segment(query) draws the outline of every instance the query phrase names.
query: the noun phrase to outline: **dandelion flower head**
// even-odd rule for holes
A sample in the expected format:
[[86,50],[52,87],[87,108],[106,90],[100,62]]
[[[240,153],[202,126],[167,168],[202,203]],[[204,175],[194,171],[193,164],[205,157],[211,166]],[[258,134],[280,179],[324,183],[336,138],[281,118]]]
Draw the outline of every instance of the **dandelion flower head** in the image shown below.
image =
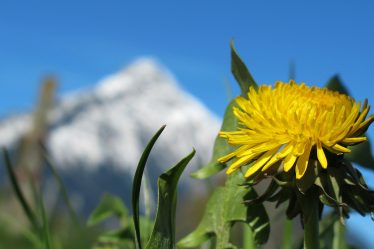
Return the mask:
[[222,163],[233,160],[227,171],[228,175],[243,166],[252,163],[246,172],[244,177],[249,177],[260,171],[265,171],[277,163],[282,162],[283,170],[288,173],[294,167],[297,179],[301,179],[305,173],[309,163],[312,151],[315,150],[316,158],[322,168],[326,169],[329,165],[326,155],[327,151],[337,155],[352,152],[348,147],[368,140],[363,134],[374,120],[374,115],[367,117],[370,108],[366,100],[363,104],[346,95],[325,88],[309,87],[303,83],[297,84],[292,80],[287,83],[277,81],[274,87],[264,84],[257,89],[250,87],[247,98],[239,96],[235,99],[237,106],[232,109],[239,123],[238,129],[234,131],[221,131],[220,136],[228,140],[229,144],[236,146],[236,150],[218,159]]

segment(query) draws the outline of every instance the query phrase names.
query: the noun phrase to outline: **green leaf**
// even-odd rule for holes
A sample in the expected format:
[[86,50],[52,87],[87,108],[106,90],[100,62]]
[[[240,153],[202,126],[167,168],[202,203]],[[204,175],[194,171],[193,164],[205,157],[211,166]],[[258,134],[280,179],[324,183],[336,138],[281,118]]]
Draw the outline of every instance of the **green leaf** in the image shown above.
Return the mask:
[[195,149],[190,154],[179,162],[179,163],[169,170],[161,175],[158,180],[158,201],[156,219],[154,227],[150,238],[147,244],[146,248],[149,249],[168,249],[175,248],[175,215],[176,211],[177,191],[177,185],[180,177],[185,168],[195,154]]
[[[217,173],[226,168],[226,164],[218,163],[217,159],[233,151],[235,148],[227,143],[227,140],[217,136],[214,145],[213,153],[211,161],[205,166],[195,172],[191,173],[191,176],[198,179],[204,179],[209,177]],[[233,112],[233,108],[236,104],[235,100],[232,100],[227,107],[225,113],[221,129],[223,131],[232,131],[236,130],[237,126],[237,120]]]
[[68,209],[70,215],[73,221],[78,225],[80,224],[79,221],[78,217],[72,205],[67,191],[63,181],[57,170],[55,165],[53,161],[50,157],[46,147],[45,148],[44,144],[40,144],[41,146],[41,152],[42,156],[45,161],[47,166],[50,170],[56,181],[59,187],[64,201]]
[[104,194],[99,204],[92,213],[89,218],[87,222],[89,226],[95,225],[109,218],[110,217],[114,216],[122,220],[126,219],[128,216],[128,212],[125,206],[120,198],[109,194]]
[[[357,163],[364,167],[374,170],[374,158],[371,149],[371,143],[368,137],[368,141],[351,147],[349,148],[353,151],[350,153],[345,154],[345,158],[352,162]],[[330,79],[326,85],[327,88],[331,90],[337,91],[343,94],[350,95],[347,89],[344,85],[339,76],[335,75]]]
[[41,227],[41,236],[43,243],[44,241],[45,249],[50,249],[52,248],[51,243],[51,237],[50,233],[48,217],[47,216],[43,199],[42,194],[40,193],[38,198],[39,200],[39,206],[41,217],[41,222],[42,220]]
[[369,169],[374,170],[374,158],[371,149],[371,143],[369,139],[365,142],[361,143],[351,147],[350,148],[352,152],[344,155],[344,158],[350,161],[358,164],[364,167]]
[[269,218],[263,205],[255,205],[249,207],[243,204],[244,200],[257,198],[257,195],[254,189],[240,184],[244,181],[241,171],[237,171],[228,177],[224,187],[218,187],[214,192],[207,204],[203,218],[196,230],[194,231],[177,243],[178,247],[188,248],[195,247],[210,239],[215,239],[216,247],[220,249],[234,247],[229,241],[230,239],[230,229],[235,222],[245,222],[251,227],[256,244],[262,244],[266,242],[268,238],[270,230]]
[[[217,137],[214,146],[212,160],[206,165],[197,171],[192,173],[191,176],[198,179],[204,179],[209,177],[217,173],[226,168],[227,164],[222,164],[217,161],[217,159],[231,152],[235,149],[233,146],[227,144],[226,140],[218,136]],[[257,85],[247,68],[235,50],[233,40],[230,45],[231,49],[231,69],[233,74],[240,86],[243,97],[246,97],[250,86],[257,88]],[[233,112],[233,107],[236,106],[236,101],[232,100],[227,107],[225,113],[221,129],[223,131],[235,131],[237,128],[237,120]]]
[[248,69],[238,54],[234,46],[234,42],[232,40],[230,44],[231,52],[231,70],[241,89],[241,95],[246,98],[250,87],[251,86],[255,87],[257,89],[258,87],[255,81],[250,73]]
[[[112,230],[109,231],[100,236],[98,241],[101,242],[110,241],[116,244],[122,244],[126,243],[126,247],[124,248],[135,248],[135,244],[134,237],[135,232],[133,224],[126,224],[118,229]],[[148,240],[151,234],[151,232],[153,225],[153,221],[145,217],[141,216],[139,220],[142,238],[141,236],[141,238],[143,243],[147,243]]]
[[325,86],[327,88],[331,90],[336,91],[342,94],[348,95],[348,96],[350,95],[347,89],[344,85],[339,76],[337,75],[333,75],[335,76],[331,77]]
[[165,128],[165,125],[161,127],[151,139],[147,145],[139,161],[134,177],[133,181],[132,198],[132,202],[133,218],[136,235],[137,247],[140,249],[142,248],[141,241],[140,231],[139,226],[139,201],[141,184],[142,178],[144,171],[145,166],[150,153],[155,143],[162,132]]
[[283,235],[281,249],[292,249],[293,247],[293,224],[292,220],[286,219],[283,226]]
[[28,203],[20,187],[14,171],[13,169],[13,165],[10,158],[8,151],[4,148],[3,149],[3,153],[6,167],[8,175],[12,185],[13,189],[15,192],[17,198],[21,205],[21,206],[29,221],[32,225],[35,231],[39,231],[39,225],[36,218],[35,214]]

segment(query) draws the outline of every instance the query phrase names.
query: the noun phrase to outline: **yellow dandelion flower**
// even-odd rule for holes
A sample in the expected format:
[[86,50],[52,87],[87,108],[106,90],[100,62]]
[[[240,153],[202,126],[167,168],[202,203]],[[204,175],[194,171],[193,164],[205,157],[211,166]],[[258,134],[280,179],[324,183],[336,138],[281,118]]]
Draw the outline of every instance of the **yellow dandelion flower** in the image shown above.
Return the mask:
[[328,161],[325,154],[327,150],[335,154],[348,153],[352,151],[347,147],[366,141],[366,137],[362,136],[368,127],[374,120],[374,114],[366,119],[370,108],[366,100],[362,105],[350,97],[325,88],[309,87],[302,83],[297,85],[292,79],[289,83],[276,82],[275,87],[263,85],[256,91],[252,86],[248,93],[248,99],[241,97],[235,99],[238,107],[234,107],[233,111],[239,122],[239,128],[235,131],[221,131],[220,136],[228,140],[228,143],[238,147],[235,151],[218,159],[219,162],[224,163],[230,160],[235,160],[226,171],[228,175],[243,166],[253,162],[245,174],[247,178],[257,172],[266,170],[281,160],[285,173],[295,167],[296,178],[301,179],[306,171],[312,150],[316,150],[317,159],[323,168],[328,168]]

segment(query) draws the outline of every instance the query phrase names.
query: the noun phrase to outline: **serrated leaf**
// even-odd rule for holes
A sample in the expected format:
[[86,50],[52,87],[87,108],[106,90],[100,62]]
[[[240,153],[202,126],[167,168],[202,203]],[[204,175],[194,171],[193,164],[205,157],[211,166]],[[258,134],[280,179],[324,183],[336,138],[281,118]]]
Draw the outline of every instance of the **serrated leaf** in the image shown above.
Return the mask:
[[238,54],[234,46],[234,42],[232,40],[230,44],[231,52],[231,70],[240,87],[241,91],[241,95],[246,98],[250,87],[251,86],[255,87],[257,89],[258,86],[250,73],[248,69]]
[[121,220],[125,219],[128,217],[128,213],[127,209],[120,198],[116,196],[108,194],[105,194],[102,198],[99,204],[92,213],[89,218],[87,222],[89,226],[95,225],[109,218],[110,217],[114,216],[120,219]]
[[235,222],[245,222],[251,227],[256,244],[262,244],[266,242],[268,238],[270,230],[270,223],[266,211],[262,205],[258,205],[249,207],[243,204],[244,200],[257,198],[257,195],[254,189],[240,184],[243,182],[243,177],[242,172],[238,171],[229,176],[224,187],[218,187],[208,201],[202,220],[196,230],[191,233],[178,242],[178,247],[188,248],[195,247],[210,239],[214,238],[216,247],[220,249],[234,247],[230,242],[229,244],[230,229]]
[[[367,141],[357,145],[350,147],[350,148],[352,152],[350,153],[345,154],[345,158],[352,162],[357,163],[364,167],[374,170],[374,158],[371,149],[371,143],[369,139],[369,137]],[[326,85],[327,88],[331,90],[337,91],[343,94],[350,95],[347,89],[344,85],[339,76],[335,75],[330,79]]]
[[[217,136],[214,145],[213,153],[211,161],[206,165],[197,171],[192,173],[191,172],[191,177],[199,179],[204,179],[209,177],[217,173],[226,168],[226,164],[218,163],[217,159],[233,151],[235,148],[227,143],[227,140]],[[221,128],[222,131],[232,131],[236,130],[237,126],[237,119],[233,112],[233,108],[236,104],[235,100],[232,100],[227,107],[225,113],[223,121]]]
[[195,149],[190,154],[179,162],[179,163],[169,170],[161,175],[158,180],[158,201],[156,219],[154,227],[150,238],[147,244],[146,249],[170,249],[175,247],[175,215],[176,211],[177,191],[177,185],[180,177],[185,168],[195,154]]
[[140,231],[139,224],[139,201],[141,184],[145,166],[148,159],[150,153],[155,143],[165,128],[165,125],[161,127],[151,139],[143,152],[138,164],[134,177],[133,181],[132,196],[132,202],[133,218],[135,230],[137,247],[140,249],[142,248]]

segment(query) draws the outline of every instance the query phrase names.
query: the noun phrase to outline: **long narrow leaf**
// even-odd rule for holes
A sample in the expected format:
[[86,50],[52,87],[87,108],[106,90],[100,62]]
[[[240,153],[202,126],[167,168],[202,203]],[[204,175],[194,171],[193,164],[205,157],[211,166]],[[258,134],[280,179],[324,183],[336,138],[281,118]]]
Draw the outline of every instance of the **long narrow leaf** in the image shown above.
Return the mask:
[[17,198],[21,205],[23,210],[27,217],[29,221],[33,227],[35,231],[38,231],[39,229],[38,223],[35,215],[26,200],[19,185],[14,171],[13,170],[13,165],[10,159],[10,157],[8,152],[4,147],[3,149],[3,153],[5,161],[6,168],[8,173],[8,175]]
[[165,128],[167,126],[163,125],[152,138],[149,142],[144,151],[139,161],[135,174],[133,181],[132,196],[132,202],[133,218],[135,230],[136,238],[136,242],[137,248],[141,249],[142,248],[141,241],[139,221],[139,205],[140,191],[142,179],[143,174],[146,163],[150,153],[155,143]]
[[147,244],[146,249],[170,249],[175,248],[175,219],[177,196],[177,185],[180,177],[185,168],[195,154],[195,150],[193,150],[188,156],[182,159],[179,163],[169,170],[161,175],[158,180],[158,201],[156,219],[154,227],[152,233],[151,237]]
[[47,216],[45,209],[45,205],[44,204],[42,194],[40,190],[39,195],[39,205],[41,217],[42,225],[41,223],[42,228],[41,230],[42,240],[44,243],[45,249],[51,249],[51,238],[49,228],[49,224]]
[[54,164],[48,153],[48,152],[46,148],[43,144],[41,144],[42,154],[42,156],[45,161],[47,166],[52,173],[58,185],[64,201],[68,209],[70,215],[73,220],[76,224],[79,224],[79,220],[77,215],[72,205],[68,194],[65,186],[62,179],[58,173]]

